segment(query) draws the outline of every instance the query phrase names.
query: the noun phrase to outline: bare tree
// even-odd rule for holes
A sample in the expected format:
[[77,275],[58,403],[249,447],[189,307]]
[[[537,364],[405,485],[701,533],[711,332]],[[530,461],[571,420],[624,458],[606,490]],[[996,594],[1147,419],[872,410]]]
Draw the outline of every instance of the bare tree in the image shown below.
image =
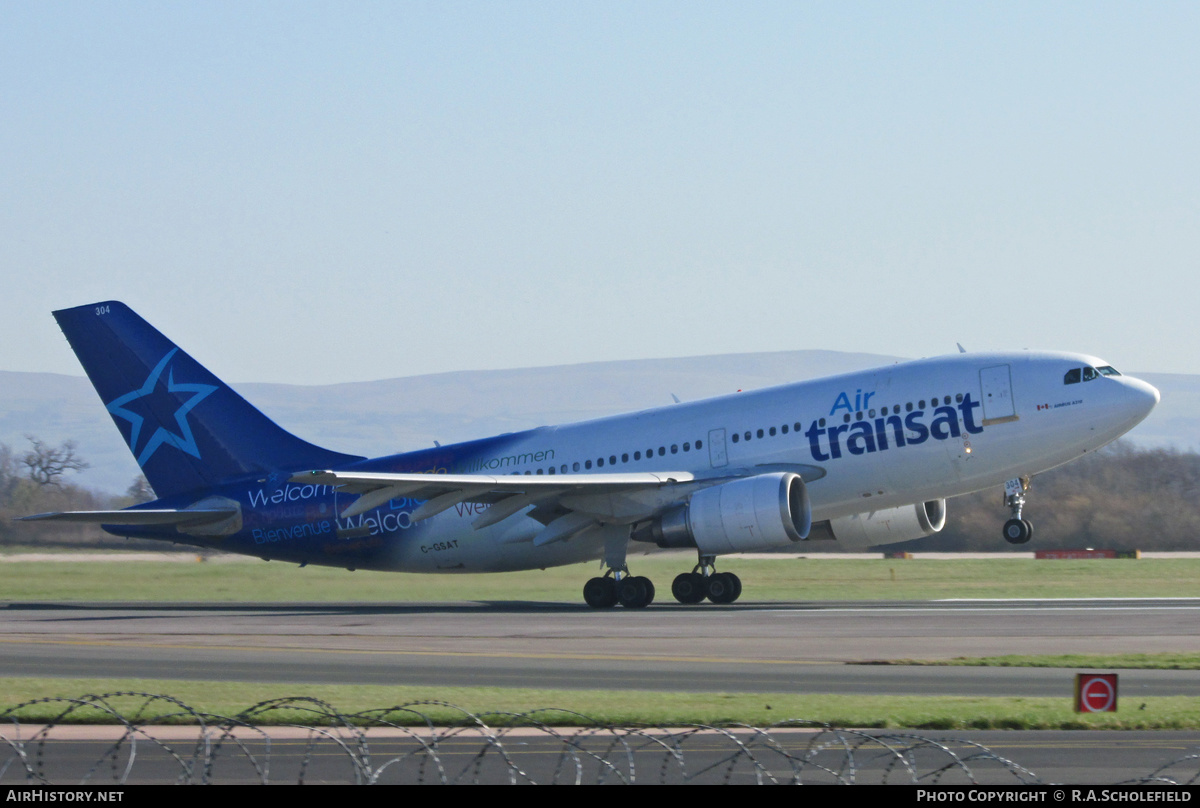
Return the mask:
[[57,447],[51,447],[43,441],[31,435],[25,435],[26,439],[31,443],[32,449],[21,458],[21,462],[27,468],[26,476],[41,487],[49,486],[62,487],[59,478],[68,471],[78,471],[88,468],[89,464],[76,455],[75,441],[68,440]]
[[135,504],[145,503],[157,498],[145,475],[138,475],[133,481],[126,491],[125,496],[131,500]]
[[0,507],[6,506],[11,500],[14,492],[19,483],[17,462],[9,445],[0,443]]

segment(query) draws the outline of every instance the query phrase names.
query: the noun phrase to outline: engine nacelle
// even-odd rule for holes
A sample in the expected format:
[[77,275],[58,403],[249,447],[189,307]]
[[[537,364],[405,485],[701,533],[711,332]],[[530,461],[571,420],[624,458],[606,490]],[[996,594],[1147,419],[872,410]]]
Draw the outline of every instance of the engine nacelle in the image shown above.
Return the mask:
[[662,547],[697,547],[704,555],[713,555],[771,549],[802,541],[808,536],[812,517],[810,502],[803,479],[793,472],[775,472],[732,481],[700,490],[690,496],[688,502],[668,512],[649,525],[638,528],[632,536],[635,540],[652,541]]
[[830,520],[814,527],[811,539],[833,539],[843,544],[855,546],[867,546],[901,542],[923,537],[938,532],[946,525],[946,500],[940,499],[911,505],[857,514]]

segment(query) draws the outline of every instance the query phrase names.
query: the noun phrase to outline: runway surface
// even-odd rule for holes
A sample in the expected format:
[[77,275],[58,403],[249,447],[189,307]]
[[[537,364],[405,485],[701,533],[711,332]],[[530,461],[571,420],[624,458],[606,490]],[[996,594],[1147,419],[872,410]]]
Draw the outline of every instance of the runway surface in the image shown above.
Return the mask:
[[[0,672],[8,676],[135,677],[269,682],[457,685],[799,693],[1056,696],[1070,695],[1073,672],[1056,669],[920,667],[854,663],[1010,654],[1200,651],[1200,599],[1138,600],[739,603],[728,607],[656,604],[645,610],[592,610],[572,604],[525,603],[377,604],[118,604],[16,603],[0,609]],[[1200,671],[1122,671],[1120,696],[1200,695]]]

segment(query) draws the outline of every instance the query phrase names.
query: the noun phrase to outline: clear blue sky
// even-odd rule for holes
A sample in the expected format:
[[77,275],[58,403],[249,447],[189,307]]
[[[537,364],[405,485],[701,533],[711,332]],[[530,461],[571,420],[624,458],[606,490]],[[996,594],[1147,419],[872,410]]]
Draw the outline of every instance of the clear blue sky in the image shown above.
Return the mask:
[[0,272],[4,293],[0,369],[80,373],[49,311],[104,299],[123,299],[226,379],[313,383],[597,360],[810,348],[922,356],[968,349],[1054,348],[1095,353],[1126,370],[1200,373],[1196,317],[1200,282],[1200,3],[521,2],[2,2],[0,6]]

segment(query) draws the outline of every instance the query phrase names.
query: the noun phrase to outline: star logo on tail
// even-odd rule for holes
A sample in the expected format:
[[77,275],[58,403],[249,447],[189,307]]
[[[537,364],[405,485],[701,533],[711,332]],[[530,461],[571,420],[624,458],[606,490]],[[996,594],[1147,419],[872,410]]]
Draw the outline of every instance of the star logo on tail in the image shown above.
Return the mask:
[[[184,384],[175,382],[172,370],[166,370],[179,348],[172,348],[152,370],[142,386],[109,402],[106,407],[113,416],[127,420],[131,426],[129,444],[137,459],[139,466],[144,466],[160,447],[165,445],[172,446],[198,459],[200,452],[187,419],[188,413],[207,397],[217,390],[218,386],[203,384]],[[139,453],[137,447],[146,418],[126,407],[140,400],[165,395],[169,396],[172,406],[179,404],[173,415],[179,432],[173,432],[160,425],[148,439]],[[151,401],[146,401],[150,412],[154,412]],[[186,400],[182,400],[182,395],[191,394]],[[165,371],[167,375],[166,381],[161,380]]]

